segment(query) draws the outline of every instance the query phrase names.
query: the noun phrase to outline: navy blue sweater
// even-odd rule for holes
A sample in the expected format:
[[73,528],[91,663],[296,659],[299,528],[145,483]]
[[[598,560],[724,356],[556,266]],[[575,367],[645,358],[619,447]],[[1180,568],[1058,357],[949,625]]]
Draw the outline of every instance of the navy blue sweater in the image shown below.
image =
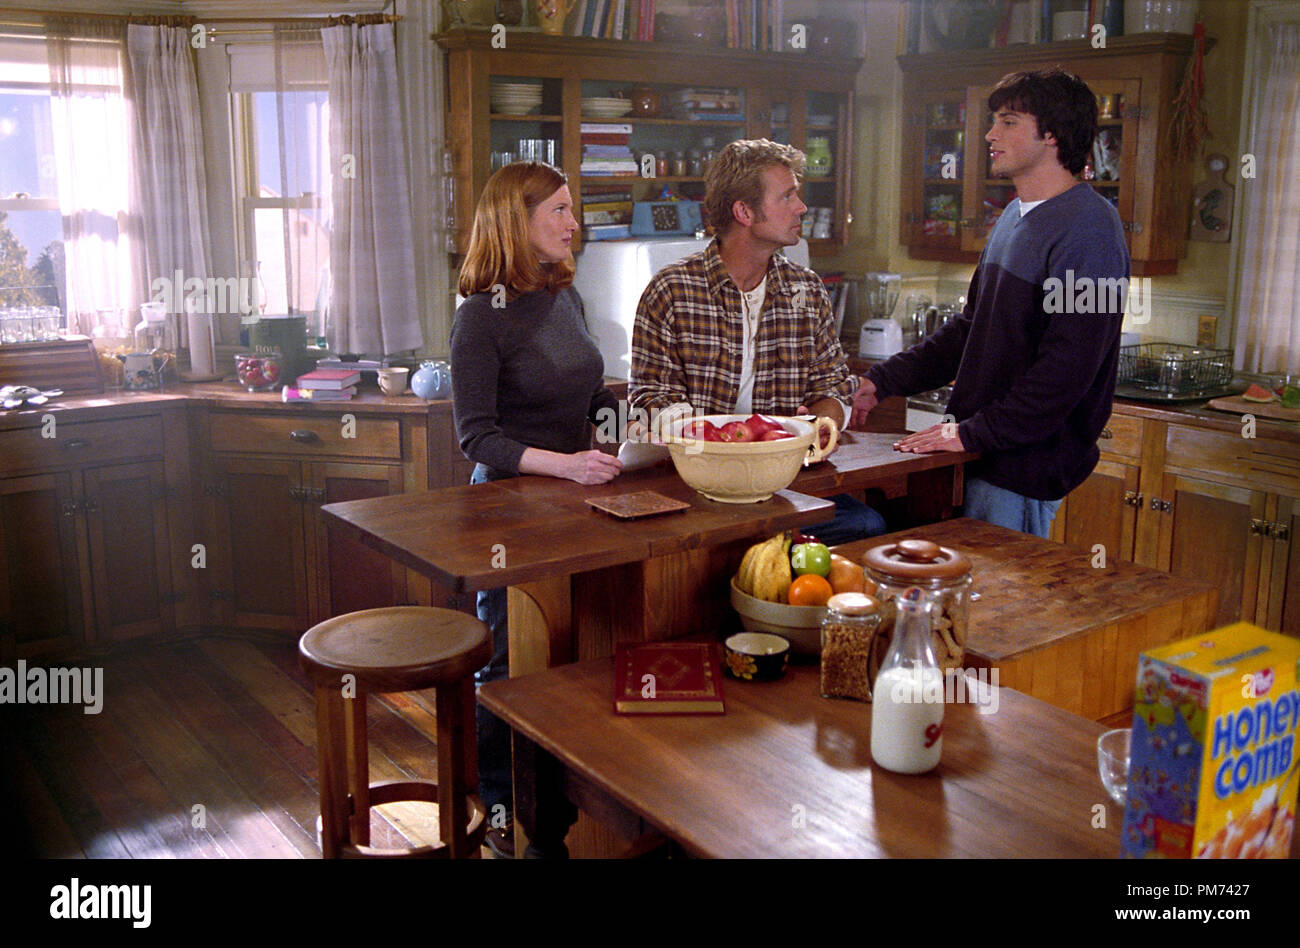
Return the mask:
[[1089,476],[1098,461],[1097,439],[1111,410],[1130,260],[1116,210],[1087,184],[1078,184],[1021,216],[1019,200],[1013,200],[995,225],[971,282],[964,312],[918,345],[867,371],[881,398],[927,391],[954,382],[949,408],[964,446],[983,455],[969,470],[970,475],[1036,500],[1059,500]]

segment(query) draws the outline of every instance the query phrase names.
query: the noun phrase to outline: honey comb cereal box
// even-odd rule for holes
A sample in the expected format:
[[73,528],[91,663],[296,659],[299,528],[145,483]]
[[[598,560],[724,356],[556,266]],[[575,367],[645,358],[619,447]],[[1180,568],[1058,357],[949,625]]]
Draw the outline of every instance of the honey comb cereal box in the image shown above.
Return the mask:
[[1139,660],[1122,850],[1128,857],[1285,858],[1289,855],[1297,796],[1297,726],[1300,722],[1300,640],[1269,632],[1248,623],[1238,623],[1145,652]]

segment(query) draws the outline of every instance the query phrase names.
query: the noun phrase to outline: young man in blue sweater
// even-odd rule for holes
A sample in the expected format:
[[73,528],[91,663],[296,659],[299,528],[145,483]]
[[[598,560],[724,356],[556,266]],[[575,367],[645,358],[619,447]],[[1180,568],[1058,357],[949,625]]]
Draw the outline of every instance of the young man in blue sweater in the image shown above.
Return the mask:
[[897,450],[919,452],[970,450],[983,455],[967,467],[965,515],[1046,538],[1061,499],[1090,475],[1098,460],[1097,438],[1110,415],[1116,377],[1119,338],[1129,275],[1129,257],[1118,212],[1088,185],[1077,181],[1097,132],[1096,96],[1080,78],[1059,70],[1008,74],[988,97],[993,126],[987,135],[992,175],[1009,177],[1018,191],[994,227],[973,276],[964,313],[916,346],[870,369],[854,398],[855,424],[881,399],[929,390],[954,382],[948,410],[957,423],[937,425],[899,440]]

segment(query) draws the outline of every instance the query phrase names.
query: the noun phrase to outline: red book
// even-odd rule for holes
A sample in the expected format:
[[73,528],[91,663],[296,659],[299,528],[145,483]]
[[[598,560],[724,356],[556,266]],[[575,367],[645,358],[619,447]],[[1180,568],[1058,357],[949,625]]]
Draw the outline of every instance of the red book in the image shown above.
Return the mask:
[[296,387],[303,389],[339,390],[358,384],[362,375],[356,371],[341,369],[316,369],[298,377]]
[[692,642],[662,642],[641,644],[622,644],[616,647],[614,709],[619,714],[659,714],[724,713],[721,666],[716,643]]

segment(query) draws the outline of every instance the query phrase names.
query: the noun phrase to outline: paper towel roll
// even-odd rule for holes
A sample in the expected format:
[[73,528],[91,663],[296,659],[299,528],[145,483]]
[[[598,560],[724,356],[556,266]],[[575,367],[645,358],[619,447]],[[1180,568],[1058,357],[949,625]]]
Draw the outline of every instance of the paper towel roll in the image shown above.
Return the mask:
[[211,315],[195,312],[187,312],[186,317],[187,335],[189,344],[191,372],[196,375],[212,375],[216,373],[215,358],[212,331],[213,324]]

